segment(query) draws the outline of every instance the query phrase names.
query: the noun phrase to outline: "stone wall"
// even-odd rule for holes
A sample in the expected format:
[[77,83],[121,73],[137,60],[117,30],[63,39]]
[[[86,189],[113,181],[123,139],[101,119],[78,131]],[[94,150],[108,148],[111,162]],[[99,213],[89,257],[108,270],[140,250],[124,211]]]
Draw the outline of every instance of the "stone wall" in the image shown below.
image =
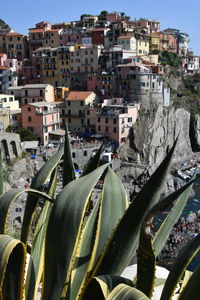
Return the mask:
[[21,157],[22,153],[21,144],[21,142],[19,134],[12,133],[8,133],[2,132],[1,134],[0,132],[0,136],[1,148],[4,161],[5,160],[8,162],[13,159],[17,157]]
[[86,164],[87,164],[91,157],[94,153],[93,151],[100,148],[101,144],[102,143],[97,143],[93,145],[88,143],[89,144],[85,143],[87,144],[79,145],[72,147],[71,152],[72,150],[72,158],[76,169],[83,169]]

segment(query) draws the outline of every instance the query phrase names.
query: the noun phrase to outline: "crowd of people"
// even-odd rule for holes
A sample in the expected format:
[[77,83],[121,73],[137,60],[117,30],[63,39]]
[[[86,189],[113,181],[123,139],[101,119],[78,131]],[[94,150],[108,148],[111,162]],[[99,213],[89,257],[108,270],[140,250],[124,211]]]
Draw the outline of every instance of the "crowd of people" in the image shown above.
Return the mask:
[[173,229],[170,234],[168,239],[160,254],[159,253],[158,261],[165,264],[171,263],[178,255],[180,251],[188,242],[190,240],[194,237],[200,233],[200,210],[196,212],[185,216],[180,218],[180,219],[175,225]]

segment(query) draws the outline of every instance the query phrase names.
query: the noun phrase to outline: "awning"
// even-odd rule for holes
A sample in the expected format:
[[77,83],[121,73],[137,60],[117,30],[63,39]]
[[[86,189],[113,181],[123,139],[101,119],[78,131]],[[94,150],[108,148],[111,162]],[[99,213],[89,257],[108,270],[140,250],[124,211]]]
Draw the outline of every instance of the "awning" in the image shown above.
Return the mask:
[[22,149],[26,150],[27,149],[37,149],[38,145],[39,142],[37,141],[26,141],[21,143],[22,147]]
[[95,138],[103,138],[105,136],[100,134],[96,133],[98,134],[91,135],[90,137]]
[[65,130],[59,129],[54,131],[49,132],[49,134],[53,135],[64,136],[65,136]]

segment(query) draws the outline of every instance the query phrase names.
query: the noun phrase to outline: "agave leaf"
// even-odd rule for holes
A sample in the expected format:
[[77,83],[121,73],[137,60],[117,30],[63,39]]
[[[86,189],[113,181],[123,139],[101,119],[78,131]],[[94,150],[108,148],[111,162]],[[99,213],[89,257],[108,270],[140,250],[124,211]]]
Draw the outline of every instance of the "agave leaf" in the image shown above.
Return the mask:
[[3,173],[2,158],[2,151],[0,147],[0,196],[3,192]]
[[113,274],[120,275],[124,269],[128,264],[135,253],[138,246],[139,236],[140,229],[143,221],[146,214],[151,208],[154,204],[158,202],[163,187],[169,170],[172,157],[176,143],[174,145],[166,157],[148,181],[129,206],[113,234],[102,256],[97,265],[93,275],[100,274]]
[[[161,297],[161,300],[170,299],[170,297],[172,297],[176,287],[180,280],[184,272],[192,259],[200,249],[200,233],[199,235],[192,239],[182,250],[173,264],[163,289]],[[190,299],[198,299],[196,298],[187,298]]]
[[166,242],[171,231],[173,227],[181,215],[186,204],[191,193],[193,184],[195,180],[195,175],[192,180],[185,185],[176,191],[168,197],[167,197],[165,202],[166,204],[165,208],[160,206],[160,209],[159,206],[159,202],[158,205],[158,212],[163,210],[167,208],[167,202],[168,202],[170,206],[170,202],[176,201],[172,210],[171,211],[164,220],[161,225],[154,238],[153,245],[153,246],[155,250],[156,256],[158,255],[163,246]]
[[98,167],[99,167],[100,159],[101,151],[102,153],[103,143],[95,154],[93,158],[92,156],[91,158],[80,176],[81,177],[82,177],[88,174],[93,171]]
[[[75,173],[74,166],[72,158],[71,149],[71,145],[69,139],[68,130],[66,127],[65,137],[64,154],[64,158],[63,156],[64,161],[63,170],[63,187],[64,187],[70,182],[76,179]],[[67,125],[66,126],[67,128]]]
[[[98,220],[97,229],[93,228],[93,236],[91,236],[92,240],[94,241],[93,245],[93,249],[91,249],[89,257],[81,266],[82,270],[77,266],[76,275],[73,279],[72,291],[73,297],[70,299],[76,299],[77,288],[80,286],[81,280],[77,280],[77,276],[85,277],[82,283],[81,288],[82,289],[88,279],[91,275],[91,273],[96,263],[103,251],[105,246],[108,241],[110,236],[120,220],[128,206],[128,202],[126,192],[118,176],[117,177],[110,167],[109,167],[104,180],[103,190],[101,196],[100,211],[98,215]],[[80,260],[83,261],[82,257],[86,257],[86,253],[89,253],[89,250],[86,243],[87,237],[91,230],[87,228],[88,223],[84,229],[83,242],[81,243],[80,258],[77,264],[80,265]],[[107,216],[112,216],[111,218]]]
[[55,300],[60,299],[63,287],[65,282],[69,282],[69,278],[71,277],[71,272],[73,267],[80,236],[83,226],[83,219],[86,212],[91,193],[94,187],[104,171],[109,164],[105,164],[88,175],[87,175],[82,178],[73,181],[68,184],[59,195],[52,209],[48,225],[46,238],[45,253],[44,285],[43,300]]
[[193,273],[193,272],[186,270],[184,273],[183,278],[181,282],[181,286],[179,291],[178,292],[180,295],[187,284],[189,280]]
[[[43,270],[44,264],[44,245],[46,233],[46,230],[50,214],[53,204],[48,201],[46,201],[43,207],[38,220],[34,233],[32,246],[31,251],[31,257],[28,268],[26,284],[26,298],[27,300],[31,299],[35,299],[37,293],[41,278]],[[55,198],[56,194],[57,176],[57,167],[53,172],[51,176],[50,185],[49,183],[48,193],[50,197]]]
[[[91,279],[87,285],[87,287],[84,292],[84,293],[81,298],[82,300],[93,299],[94,296],[94,294],[96,299],[102,299],[102,300],[106,299],[111,292],[117,285],[122,284],[122,283],[127,285],[133,287],[133,284],[131,280],[119,276],[111,275],[100,275],[102,276],[95,277]],[[98,297],[95,296],[98,295]]]
[[[61,147],[55,155],[50,158],[38,172],[34,178],[30,188],[32,188],[40,191],[43,190],[45,184],[48,179],[55,168],[58,164],[60,160],[63,155],[63,147]],[[27,197],[26,205],[24,215],[22,227],[21,237],[21,241],[27,244],[27,240],[29,231],[31,226],[34,215],[35,210],[37,206],[37,202],[34,196],[32,195],[31,195]]]
[[0,233],[5,233],[6,229],[7,218],[9,209],[12,202],[21,194],[25,192],[29,194],[34,196],[34,200],[39,198],[43,198],[46,200],[53,201],[51,197],[45,193],[44,192],[40,192],[36,190],[30,189],[23,189],[25,190],[19,189],[11,189],[0,196]]
[[19,241],[9,236],[5,235],[0,235],[0,262],[1,260],[0,267],[0,299],[18,300],[23,299],[23,289],[24,282],[25,262],[26,258],[25,251],[25,246]]
[[[146,216],[141,229],[140,236],[140,242],[138,250],[138,258],[137,269],[138,267],[137,276],[137,288],[143,292],[149,297],[151,298],[153,291],[155,275],[155,259],[159,249],[163,246],[158,243],[165,243],[172,228],[181,214],[183,210],[191,190],[192,185],[195,180],[193,179],[188,183],[153,206],[153,207]],[[154,241],[156,240],[156,246],[156,251],[155,251],[150,232],[151,228],[151,220],[155,215],[160,213],[165,209],[174,204],[175,201],[175,204],[168,216],[165,220],[161,226],[164,232],[164,237],[162,234],[161,230],[159,229],[158,241],[156,239],[157,235],[155,236]]]
[[106,299],[107,300],[143,300],[148,300],[151,298],[148,298],[145,294],[138,290],[125,284],[120,284],[115,287],[115,288]]
[[190,279],[185,287],[183,291],[180,295],[179,300],[200,299],[199,298],[199,291],[200,273],[200,265],[199,265],[192,275]]
[[136,288],[143,292],[144,294],[150,298],[152,297],[154,286],[156,267],[156,259],[155,252],[154,252],[152,239],[150,231],[150,225],[145,222],[144,223],[141,229],[139,245],[137,255],[137,281]]
[[75,299],[82,282],[83,279],[86,273],[88,265],[90,260],[91,254],[94,244],[95,235],[97,230],[97,224],[99,212],[100,211],[99,209],[100,201],[98,201],[89,217],[81,235],[80,242],[77,252],[77,260],[75,269],[72,272],[71,280],[70,293],[70,300]]

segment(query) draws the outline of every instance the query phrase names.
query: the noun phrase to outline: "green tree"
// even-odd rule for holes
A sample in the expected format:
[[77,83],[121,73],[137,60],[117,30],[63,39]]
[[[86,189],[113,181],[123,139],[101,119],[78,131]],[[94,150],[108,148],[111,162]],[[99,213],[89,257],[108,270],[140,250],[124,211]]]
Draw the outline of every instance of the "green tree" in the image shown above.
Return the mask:
[[179,56],[175,53],[167,51],[163,51],[159,57],[159,62],[164,65],[168,65],[172,67],[179,67],[179,66],[181,62]]
[[[15,131],[16,134],[17,132],[20,136],[21,141],[30,141],[37,140],[37,139],[36,135],[29,130],[21,127],[17,128]],[[9,125],[6,130],[6,132],[13,132],[13,129],[11,125]]]
[[6,24],[4,20],[0,19],[0,28],[3,29],[9,29],[10,28],[8,24]]

